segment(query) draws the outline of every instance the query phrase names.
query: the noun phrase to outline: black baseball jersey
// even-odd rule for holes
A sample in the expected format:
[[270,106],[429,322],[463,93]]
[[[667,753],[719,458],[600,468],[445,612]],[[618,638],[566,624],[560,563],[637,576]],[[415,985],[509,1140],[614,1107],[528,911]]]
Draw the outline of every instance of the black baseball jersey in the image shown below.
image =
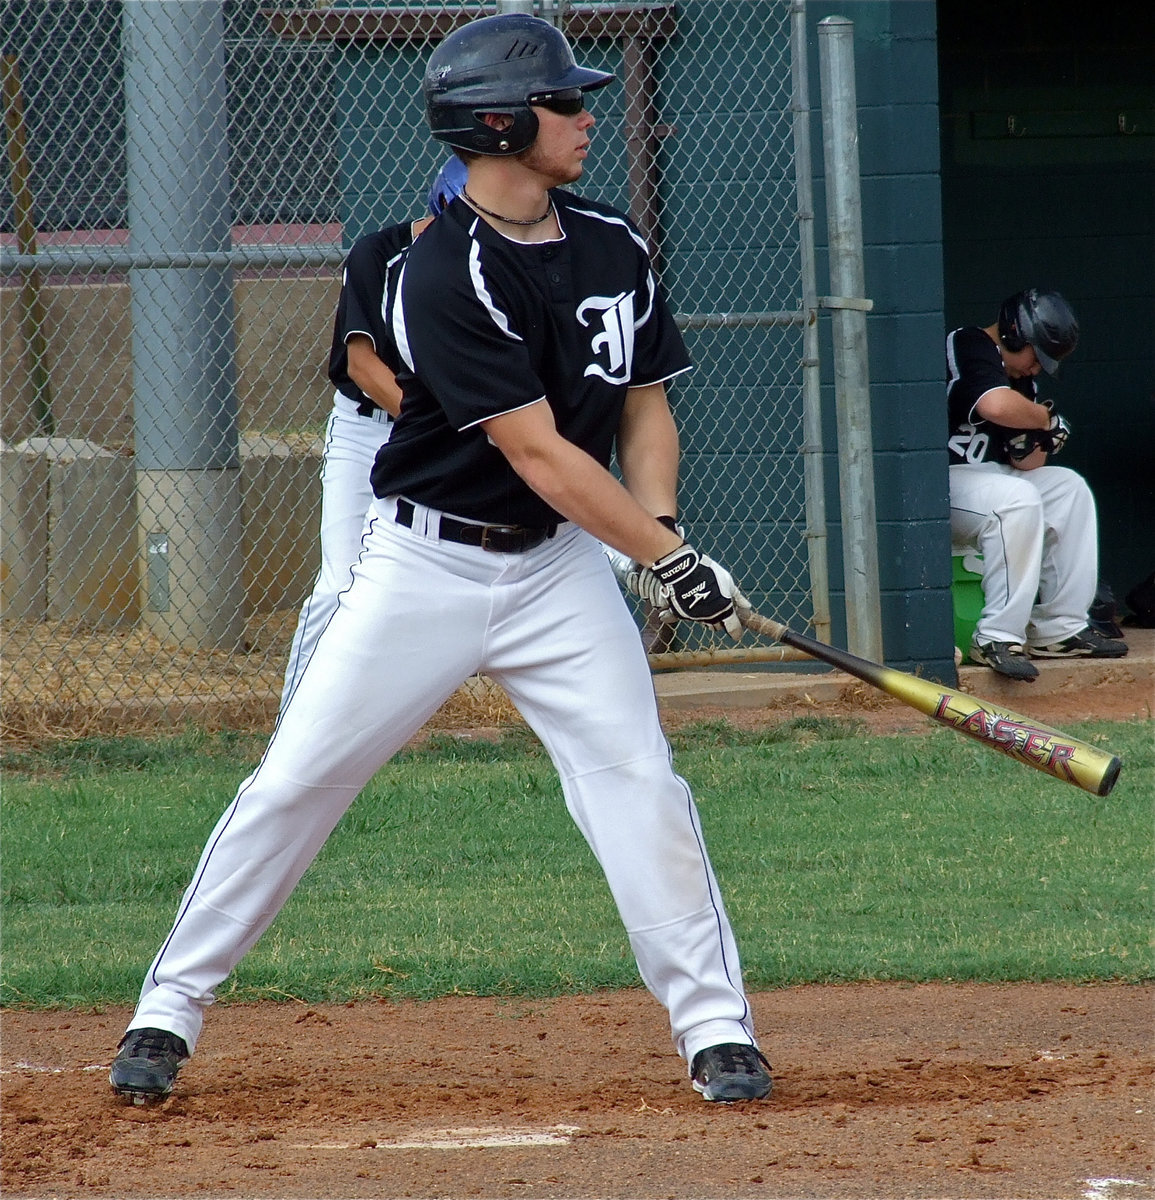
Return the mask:
[[660,383],[691,368],[687,352],[653,275],[644,241],[626,216],[609,207],[557,189],[551,192],[563,238],[530,245],[506,239],[457,198],[413,245],[390,280],[387,318],[400,365],[397,375],[404,399],[391,438],[379,451],[371,479],[376,495],[401,494],[421,504],[477,521],[542,526],[563,519],[521,480],[483,431],[484,420],[545,400],[550,404],[560,434],[608,467],[628,387]]
[[1034,378],[1012,378],[1008,376],[998,347],[987,333],[979,327],[964,327],[953,331],[947,337],[948,452],[950,465],[1010,461],[1005,448],[1007,439],[1017,431],[983,419],[974,408],[983,395],[996,388],[1008,387],[1035,401],[1036,393]]
[[355,334],[364,334],[370,338],[379,357],[390,347],[383,311],[386,278],[390,264],[396,262],[413,241],[411,224],[406,222],[365,235],[357,240],[350,250],[343,269],[342,284],[335,317],[328,372],[330,380],[340,392],[363,408],[364,415],[369,415],[377,406],[348,375],[347,340]]

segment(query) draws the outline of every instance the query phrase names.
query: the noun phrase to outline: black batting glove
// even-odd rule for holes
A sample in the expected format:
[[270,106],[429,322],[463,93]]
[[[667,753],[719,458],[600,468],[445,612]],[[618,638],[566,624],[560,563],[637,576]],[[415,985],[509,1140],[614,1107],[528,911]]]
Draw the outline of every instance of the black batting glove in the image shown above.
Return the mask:
[[660,587],[661,597],[678,617],[707,625],[717,630],[725,630],[734,641],[740,640],[743,628],[735,606],[746,601],[729,572],[707,556],[698,554],[687,542],[680,547],[657,560],[647,572]]
[[1047,429],[1039,433],[1038,438],[1039,445],[1050,454],[1058,454],[1065,445],[1071,433],[1071,428],[1068,422],[1058,414],[1053,414]]
[[1007,457],[1013,462],[1020,462],[1027,458],[1040,444],[1039,439],[1043,431],[1021,431],[1006,438],[1004,444]]

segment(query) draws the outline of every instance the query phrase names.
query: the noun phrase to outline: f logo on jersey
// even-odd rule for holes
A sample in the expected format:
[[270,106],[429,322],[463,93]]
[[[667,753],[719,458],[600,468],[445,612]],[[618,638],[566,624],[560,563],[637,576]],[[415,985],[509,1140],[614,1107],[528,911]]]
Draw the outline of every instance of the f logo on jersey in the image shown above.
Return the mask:
[[600,315],[601,327],[595,332],[590,344],[593,360],[584,370],[584,376],[596,375],[612,384],[628,383],[631,375],[635,327],[633,290],[611,298],[595,296],[585,299],[578,307],[576,315],[581,326],[589,328],[596,316]]

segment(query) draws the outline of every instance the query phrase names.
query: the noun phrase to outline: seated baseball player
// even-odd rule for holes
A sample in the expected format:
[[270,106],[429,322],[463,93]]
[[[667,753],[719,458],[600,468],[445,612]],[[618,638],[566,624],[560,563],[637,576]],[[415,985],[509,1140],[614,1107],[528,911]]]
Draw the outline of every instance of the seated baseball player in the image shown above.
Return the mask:
[[1070,424],[1037,394],[1035,378],[1043,371],[1053,376],[1078,342],[1079,327],[1071,307],[1058,292],[1032,288],[1005,299],[993,324],[954,329],[946,343],[950,512],[952,542],[977,547],[982,559],[983,607],[970,648],[970,658],[1013,680],[1033,681],[1039,673],[1031,659],[1086,657],[1115,658],[1127,655],[1126,642],[1104,636],[1090,625],[1088,615],[1098,584],[1098,531],[1095,501],[1087,482],[1076,471],[1052,463],[1070,437]]

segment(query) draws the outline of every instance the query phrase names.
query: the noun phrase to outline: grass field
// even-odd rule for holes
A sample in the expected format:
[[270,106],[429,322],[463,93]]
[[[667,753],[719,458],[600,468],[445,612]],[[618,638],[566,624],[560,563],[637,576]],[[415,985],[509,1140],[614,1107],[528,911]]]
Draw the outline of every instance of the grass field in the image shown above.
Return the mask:
[[[674,737],[678,768],[694,788],[751,987],[853,980],[1140,980],[1152,978],[1152,803],[1155,751],[1151,722],[1080,725],[1071,731],[1124,757],[1124,775],[1110,798],[1100,799],[1010,762],[945,730],[876,738],[849,724],[811,718],[752,735],[723,724],[695,726]],[[569,819],[552,766],[532,736],[516,730],[497,743],[442,738],[399,757],[372,781],[344,818],[272,928],[221,990],[221,998],[285,997],[337,1001],[371,995],[424,998],[455,993],[541,995],[638,984],[635,965],[596,863]],[[97,739],[4,760],[2,1003],[10,1008],[130,1003],[169,925],[209,830],[263,749],[264,739],[191,733],[165,740]]]

